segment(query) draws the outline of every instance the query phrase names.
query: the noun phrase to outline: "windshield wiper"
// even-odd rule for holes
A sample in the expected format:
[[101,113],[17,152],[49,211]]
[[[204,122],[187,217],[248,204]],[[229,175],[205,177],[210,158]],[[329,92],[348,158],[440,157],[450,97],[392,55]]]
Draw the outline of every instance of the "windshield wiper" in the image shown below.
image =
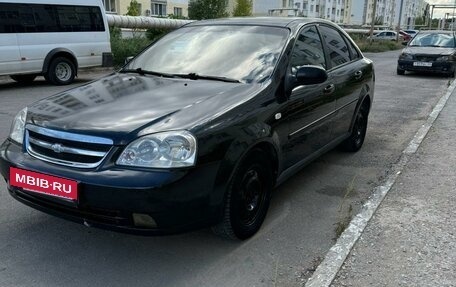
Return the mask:
[[207,80],[211,80],[227,82],[236,83],[240,83],[240,81],[239,80],[225,77],[217,76],[201,75],[194,73],[190,73],[188,74],[173,74],[173,76],[183,78],[194,80],[203,79]]
[[172,74],[165,73],[159,72],[154,71],[144,70],[141,68],[137,68],[135,69],[125,69],[118,71],[121,73],[135,73],[139,74],[143,76],[147,74],[148,75],[153,75],[157,76],[171,78],[175,76]]

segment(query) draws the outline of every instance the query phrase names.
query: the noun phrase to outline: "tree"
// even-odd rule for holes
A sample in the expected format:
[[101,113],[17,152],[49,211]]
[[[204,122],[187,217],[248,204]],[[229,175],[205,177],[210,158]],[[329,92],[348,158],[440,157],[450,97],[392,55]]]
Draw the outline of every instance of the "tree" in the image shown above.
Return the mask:
[[233,16],[237,17],[238,16],[251,16],[252,14],[252,0],[237,0],[236,3],[236,5],[233,11]]
[[126,15],[131,16],[140,16],[140,4],[136,1],[138,0],[131,0],[130,3],[131,4],[127,7],[127,11]]
[[228,15],[226,11],[227,5],[227,0],[190,0],[188,6],[188,14],[190,19],[198,20],[209,19],[213,19],[218,18],[227,17]]

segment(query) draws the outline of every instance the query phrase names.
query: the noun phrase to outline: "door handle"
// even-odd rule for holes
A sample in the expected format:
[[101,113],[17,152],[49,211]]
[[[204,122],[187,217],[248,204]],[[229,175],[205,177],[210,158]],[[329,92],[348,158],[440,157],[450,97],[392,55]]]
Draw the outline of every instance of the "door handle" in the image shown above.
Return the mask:
[[333,93],[335,89],[335,85],[333,84],[329,84],[331,85],[326,86],[323,91],[324,94],[331,94]]
[[356,71],[354,75],[356,80],[362,79],[360,78],[363,76],[363,72],[361,71]]

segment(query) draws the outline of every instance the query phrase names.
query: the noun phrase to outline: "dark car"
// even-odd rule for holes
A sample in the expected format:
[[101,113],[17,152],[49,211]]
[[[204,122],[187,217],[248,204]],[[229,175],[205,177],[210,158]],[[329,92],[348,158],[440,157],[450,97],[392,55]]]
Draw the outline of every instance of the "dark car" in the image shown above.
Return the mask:
[[235,18],[223,20],[195,22],[168,34],[138,55],[119,71],[101,79],[39,101],[19,112],[13,122],[10,135],[0,148],[0,168],[11,195],[19,201],[37,209],[88,225],[141,234],[166,234],[212,225],[215,232],[228,237],[244,239],[253,235],[260,227],[267,213],[272,189],[315,158],[339,145],[349,151],[359,151],[365,138],[369,112],[374,94],[374,73],[372,61],[365,58],[347,34],[329,21],[298,18]]
[[441,73],[453,77],[455,73],[456,49],[455,35],[453,31],[442,31],[430,30],[428,31],[419,31],[416,35],[403,50],[398,60],[397,71],[397,75],[404,75],[406,71],[428,72]]

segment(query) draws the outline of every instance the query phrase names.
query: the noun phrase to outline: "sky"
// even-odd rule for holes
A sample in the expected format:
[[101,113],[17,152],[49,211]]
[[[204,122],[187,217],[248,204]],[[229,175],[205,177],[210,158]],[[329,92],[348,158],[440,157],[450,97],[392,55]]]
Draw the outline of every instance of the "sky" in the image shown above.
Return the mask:
[[[453,10],[452,8],[438,9],[436,8],[434,9],[433,18],[443,18],[445,14],[446,13],[450,13],[450,18],[451,18],[453,14]],[[434,4],[439,5],[439,4],[446,5],[454,5],[456,4],[456,0],[427,0],[426,3],[427,1],[430,5]],[[456,15],[456,10],[455,12],[455,17]]]

